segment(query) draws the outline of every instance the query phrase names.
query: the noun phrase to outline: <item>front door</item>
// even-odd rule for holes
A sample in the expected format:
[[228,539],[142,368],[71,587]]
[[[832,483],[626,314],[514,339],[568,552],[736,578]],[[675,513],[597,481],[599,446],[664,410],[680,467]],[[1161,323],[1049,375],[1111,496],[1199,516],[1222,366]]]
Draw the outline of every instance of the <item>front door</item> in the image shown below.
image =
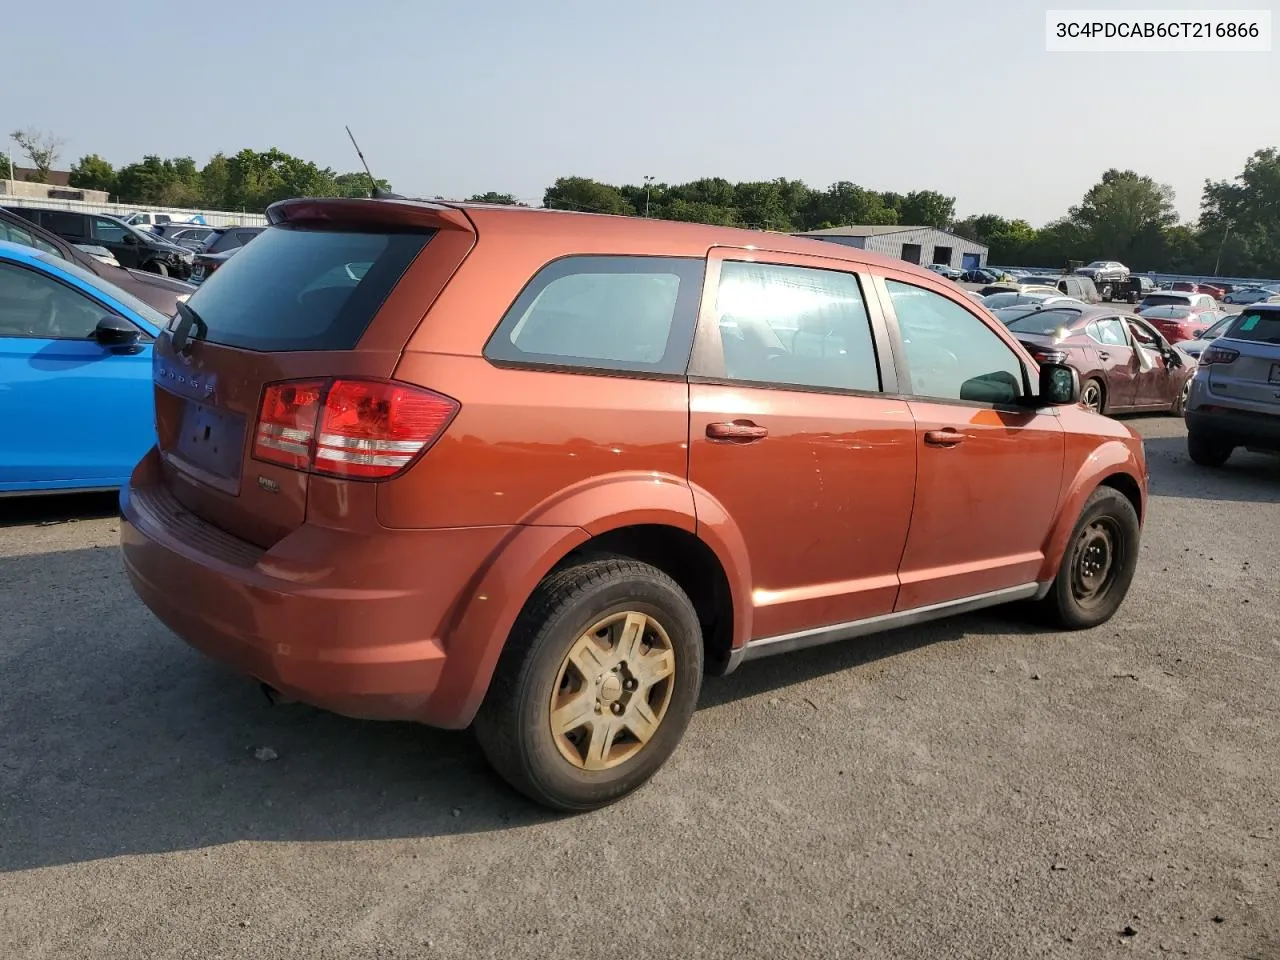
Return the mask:
[[141,262],[143,247],[138,238],[124,225],[106,217],[92,217],[93,242],[109,249],[123,268],[137,268]]
[[919,285],[916,278],[888,271],[878,285],[892,329],[895,319],[908,381],[901,386],[914,419],[918,454],[913,515],[899,573],[901,585],[896,609],[907,610],[1018,587],[1034,582],[1043,561],[1043,546],[1057,505],[1065,455],[1065,435],[1056,412],[1039,412],[1017,404],[1030,390],[1029,372],[1015,349],[987,323],[955,299]]
[[101,346],[92,336],[98,321],[111,310],[50,276],[7,261],[0,266],[0,422],[6,426],[0,450],[0,490],[66,486],[117,485],[124,481],[152,441],[153,426],[150,344],[119,349]]
[[1139,407],[1167,407],[1171,405],[1178,387],[1174,371],[1168,364],[1165,354],[1166,342],[1155,328],[1136,318],[1130,318],[1127,323],[1134,343],[1136,357],[1134,406]]
[[[752,639],[774,637],[891,613],[898,590],[897,569],[910,519],[916,463],[914,427],[906,402],[894,396],[896,385],[880,308],[849,263],[763,252],[731,251],[711,256],[690,380],[690,479],[730,525],[736,525],[750,557],[753,617]],[[699,524],[718,519],[699,513]]]

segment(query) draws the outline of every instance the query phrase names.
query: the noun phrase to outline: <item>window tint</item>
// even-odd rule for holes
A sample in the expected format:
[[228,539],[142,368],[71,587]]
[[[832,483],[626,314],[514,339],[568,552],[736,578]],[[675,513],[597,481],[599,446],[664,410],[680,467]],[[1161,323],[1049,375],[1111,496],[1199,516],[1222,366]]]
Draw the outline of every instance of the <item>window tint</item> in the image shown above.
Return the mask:
[[103,217],[94,217],[93,222],[93,235],[96,240],[109,243],[122,243],[128,230],[124,225]]
[[43,211],[42,225],[59,236],[80,238],[88,236],[87,218],[84,214],[68,213],[57,211]]
[[726,261],[722,265],[715,309],[723,348],[726,377],[737,380],[818,388],[879,391],[881,387],[869,319],[857,277],[849,273],[791,266]]
[[1226,335],[1232,339],[1275,344],[1280,344],[1280,313],[1273,311],[1246,310],[1237,317]]
[[[1015,402],[1024,392],[1024,370],[1018,356],[980,319],[958,304],[936,293],[891,280],[886,283],[898,321],[910,375],[911,393],[923,397],[991,403]],[[1047,310],[1034,316],[1043,317]]]
[[431,236],[428,232],[371,233],[273,226],[203,282],[187,302],[205,324],[204,338],[221,344],[259,351],[346,350],[354,348],[379,308]]
[[90,337],[98,323],[109,311],[86,296],[39,272],[7,263],[0,263],[0,337],[63,338],[80,339]]
[[[622,371],[676,374],[686,371],[705,261],[690,258],[578,256],[558,260],[544,267],[524,289],[504,317],[485,348],[485,355],[492,360],[538,363]],[[263,240],[260,236],[235,258],[249,255]]]
[[4,220],[0,220],[0,239],[34,248],[53,255],[61,259],[65,259],[61,250],[29,230]]

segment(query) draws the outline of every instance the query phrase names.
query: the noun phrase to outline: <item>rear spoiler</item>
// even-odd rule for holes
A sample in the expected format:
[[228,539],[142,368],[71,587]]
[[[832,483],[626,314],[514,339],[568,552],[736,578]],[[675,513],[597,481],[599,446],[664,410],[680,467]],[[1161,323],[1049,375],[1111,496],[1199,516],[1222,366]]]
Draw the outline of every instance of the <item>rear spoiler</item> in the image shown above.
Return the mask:
[[461,209],[427,201],[355,198],[296,198],[275,202],[267,208],[266,215],[271,226],[285,223],[316,222],[348,225],[379,226],[414,226],[432,229],[455,230],[475,234],[475,226]]

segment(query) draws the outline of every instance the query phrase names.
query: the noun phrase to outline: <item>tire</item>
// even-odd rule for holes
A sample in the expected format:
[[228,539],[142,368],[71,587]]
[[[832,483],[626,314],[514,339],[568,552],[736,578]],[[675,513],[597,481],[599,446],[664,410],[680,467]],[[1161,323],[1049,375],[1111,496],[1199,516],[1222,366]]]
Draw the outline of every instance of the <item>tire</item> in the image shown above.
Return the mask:
[[1223,466],[1233,453],[1234,447],[1227,443],[1207,437],[1197,431],[1188,431],[1187,446],[1189,458],[1197,465],[1214,468]]
[[1110,620],[1125,599],[1136,569],[1141,535],[1139,520],[1132,503],[1119,491],[1110,487],[1099,487],[1086,501],[1068,543],[1058,572],[1048,594],[1041,602],[1041,611],[1049,622],[1061,628],[1075,630],[1092,628]]
[[1171,416],[1180,417],[1184,416],[1190,394],[1192,382],[1192,377],[1187,377],[1183,385],[1178,394],[1175,398],[1169,412]]
[[[565,812],[582,812],[610,805],[646,783],[676,749],[696,706],[703,675],[703,642],[698,618],[688,596],[668,575],[649,565],[623,558],[594,559],[550,574],[535,590],[514,625],[474,725],[477,741],[494,770],[518,791],[546,807]],[[634,657],[619,651],[635,635]],[[557,713],[565,719],[556,731]]]
[[170,273],[166,264],[157,260],[153,260],[148,262],[142,267],[145,271],[154,273],[166,278]]
[[1111,283],[1104,283],[1099,292],[1103,301],[1110,302],[1112,298],[1113,289]]
[[[1100,414],[1104,414],[1106,409],[1106,395],[1105,386],[1097,379],[1092,377],[1085,380],[1081,386],[1080,397],[1080,404],[1084,407]],[[1096,403],[1090,401],[1092,397],[1096,397]]]

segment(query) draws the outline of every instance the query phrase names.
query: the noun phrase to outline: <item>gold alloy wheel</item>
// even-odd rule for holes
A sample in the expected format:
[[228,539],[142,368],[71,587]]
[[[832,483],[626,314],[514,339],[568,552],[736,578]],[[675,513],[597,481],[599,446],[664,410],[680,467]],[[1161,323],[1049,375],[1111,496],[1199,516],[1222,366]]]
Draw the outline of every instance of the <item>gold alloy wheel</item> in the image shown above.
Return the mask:
[[560,667],[549,705],[549,720],[555,744],[564,758],[580,770],[603,770],[619,765],[637,754],[654,737],[670,705],[676,668],[675,652],[668,634],[654,618],[636,611],[622,611],[598,621],[574,642]]

